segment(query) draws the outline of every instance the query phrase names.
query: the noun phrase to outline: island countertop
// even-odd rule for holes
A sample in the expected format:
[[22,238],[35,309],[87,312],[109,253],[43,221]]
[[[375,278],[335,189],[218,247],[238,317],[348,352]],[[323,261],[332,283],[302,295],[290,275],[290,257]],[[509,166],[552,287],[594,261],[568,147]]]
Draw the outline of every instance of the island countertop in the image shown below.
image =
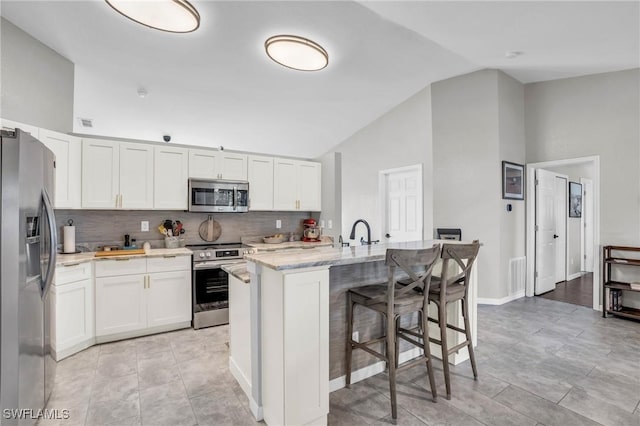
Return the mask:
[[429,248],[438,243],[462,243],[457,241],[447,240],[425,240],[421,241],[355,246],[343,248],[321,247],[309,249],[291,249],[279,252],[262,252],[245,255],[245,260],[276,270],[284,270],[299,269],[320,266],[332,266],[381,261],[384,260],[387,248],[414,249]]

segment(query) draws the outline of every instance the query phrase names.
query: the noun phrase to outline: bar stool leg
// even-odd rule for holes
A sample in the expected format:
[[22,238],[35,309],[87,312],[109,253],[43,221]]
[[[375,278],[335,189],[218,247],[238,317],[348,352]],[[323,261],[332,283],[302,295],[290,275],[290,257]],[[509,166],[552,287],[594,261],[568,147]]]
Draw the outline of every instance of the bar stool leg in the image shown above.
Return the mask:
[[392,312],[387,313],[387,328],[386,351],[388,366],[391,405],[392,411],[392,418],[397,420],[396,382],[396,359],[395,348],[396,342],[395,329],[396,319]]
[[347,321],[348,323],[346,337],[346,356],[345,365],[346,369],[345,384],[346,388],[350,388],[351,381],[352,357],[353,345],[352,347],[353,324],[353,318],[354,304],[352,301],[351,294],[347,291]]
[[441,340],[442,359],[444,376],[445,380],[446,394],[446,399],[449,400],[451,399],[451,392],[450,375],[448,358],[447,329],[447,320],[446,316],[447,312],[446,303],[442,306],[438,303],[438,311]]
[[426,312],[426,307],[422,310],[426,313],[419,312],[418,314],[421,321],[421,325],[423,338],[423,349],[426,359],[426,363],[428,371],[429,380],[430,386],[432,393],[432,398],[435,403],[437,400],[437,392],[435,383],[433,367],[430,350],[429,336],[428,323],[428,316]]
[[465,303],[465,299],[461,299],[463,315],[465,327],[465,332],[466,338],[468,342],[468,350],[475,381],[478,377],[476,365],[470,326],[468,307],[468,303]]

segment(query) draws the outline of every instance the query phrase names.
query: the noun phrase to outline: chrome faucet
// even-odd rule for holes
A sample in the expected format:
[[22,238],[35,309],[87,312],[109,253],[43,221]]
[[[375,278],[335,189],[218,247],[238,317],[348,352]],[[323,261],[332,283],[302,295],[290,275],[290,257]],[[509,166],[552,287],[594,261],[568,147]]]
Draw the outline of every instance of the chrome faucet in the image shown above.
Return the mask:
[[365,226],[367,230],[367,238],[366,242],[362,237],[360,241],[362,245],[372,245],[370,244],[379,242],[379,240],[373,241],[371,239],[371,230],[369,225],[367,221],[363,219],[358,219],[353,225],[351,230],[350,237],[351,240],[355,239],[355,231],[358,224],[359,223],[363,223]]

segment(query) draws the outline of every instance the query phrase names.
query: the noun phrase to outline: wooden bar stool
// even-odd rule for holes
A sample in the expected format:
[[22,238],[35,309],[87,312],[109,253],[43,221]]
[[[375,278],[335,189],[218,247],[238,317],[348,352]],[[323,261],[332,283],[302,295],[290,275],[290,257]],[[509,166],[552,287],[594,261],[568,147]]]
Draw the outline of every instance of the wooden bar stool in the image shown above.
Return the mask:
[[[347,290],[347,318],[348,322],[346,360],[346,388],[351,386],[351,365],[353,349],[361,349],[386,362],[388,368],[392,414],[393,419],[397,419],[396,386],[396,372],[426,361],[433,400],[436,401],[437,395],[429,346],[427,315],[429,289],[432,269],[440,254],[440,246],[435,244],[432,248],[415,250],[395,249],[387,249],[385,263],[388,270],[388,279],[386,283],[369,285],[354,288]],[[353,313],[356,304],[375,311],[386,317],[386,335],[364,342],[357,342],[352,339],[353,329]],[[415,312],[421,313],[420,341],[402,332],[399,326],[400,317]],[[423,355],[398,366],[398,338],[402,338],[423,349]],[[385,353],[376,352],[369,346],[385,341]],[[399,285],[396,277],[400,274],[404,277],[409,277],[405,286]],[[427,289],[423,292],[414,291],[418,288]],[[419,273],[413,272],[417,269],[422,269]]]
[[[471,270],[478,253],[480,245],[478,239],[469,244],[443,244],[441,256],[443,260],[441,277],[433,277],[432,284],[429,289],[428,300],[435,303],[438,309],[438,319],[429,318],[429,321],[438,323],[440,328],[440,340],[433,338],[429,339],[433,342],[441,345],[443,368],[445,380],[447,399],[451,399],[451,389],[448,356],[467,346],[475,381],[478,377],[475,360],[469,318],[468,295]],[[464,329],[447,323],[447,305],[461,301],[464,324]],[[447,328],[465,334],[465,341],[450,348],[447,341]],[[453,275],[450,271],[450,264],[451,260],[457,264],[461,272]]]

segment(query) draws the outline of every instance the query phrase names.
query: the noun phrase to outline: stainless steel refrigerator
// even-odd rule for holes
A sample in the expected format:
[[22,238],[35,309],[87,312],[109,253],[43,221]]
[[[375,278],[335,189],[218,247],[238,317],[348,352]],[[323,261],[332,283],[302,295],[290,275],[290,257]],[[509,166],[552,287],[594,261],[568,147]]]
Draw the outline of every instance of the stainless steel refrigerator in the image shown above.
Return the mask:
[[53,198],[55,157],[53,153],[28,133],[17,129],[1,131],[1,219],[0,242],[0,409],[0,422],[3,425],[36,423],[38,411],[44,408],[50,394],[55,374],[55,362],[52,357],[49,336],[49,324],[50,306],[49,289],[53,283],[57,245],[55,217],[51,202]]

